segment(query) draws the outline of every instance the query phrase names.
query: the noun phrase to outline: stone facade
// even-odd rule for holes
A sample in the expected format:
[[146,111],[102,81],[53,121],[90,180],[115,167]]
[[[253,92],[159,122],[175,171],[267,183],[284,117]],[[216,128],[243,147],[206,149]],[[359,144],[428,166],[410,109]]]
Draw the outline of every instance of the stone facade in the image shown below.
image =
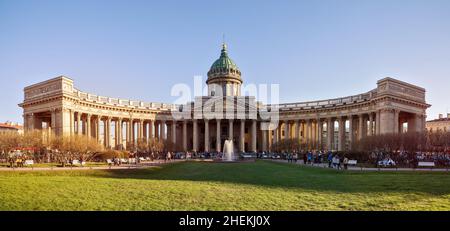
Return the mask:
[[437,131],[444,132],[449,132],[450,130],[450,112],[449,114],[448,112],[447,117],[445,117],[441,114],[440,113],[439,118],[432,120],[426,122],[426,127],[427,131],[432,132],[439,132]]
[[[208,96],[196,97],[194,101],[184,105],[136,101],[99,96],[77,90],[72,79],[62,76],[29,86],[24,89],[24,101],[19,106],[23,108],[24,124],[25,130],[46,129],[57,135],[84,134],[103,143],[105,147],[120,149],[134,146],[139,138],[145,140],[155,137],[173,142],[175,151],[221,151],[225,139],[233,140],[238,151],[245,152],[268,151],[273,144],[283,139],[293,138],[302,141],[304,149],[344,150],[349,148],[352,142],[369,135],[395,133],[409,131],[425,131],[426,108],[430,106],[425,101],[425,89],[389,77],[379,80],[375,89],[362,94],[340,98],[316,101],[288,103],[273,105],[264,105],[250,96],[240,96],[241,74],[232,60],[219,60],[215,62],[208,74]],[[260,112],[276,108],[277,119],[275,124],[269,122]],[[195,113],[204,111],[209,107],[215,108],[208,113]],[[217,89],[224,89],[223,95],[217,95]],[[224,65],[215,64],[219,61],[223,61]],[[183,112],[185,116],[175,117]],[[222,99],[218,104],[215,99]],[[225,53],[224,59],[228,58]]]

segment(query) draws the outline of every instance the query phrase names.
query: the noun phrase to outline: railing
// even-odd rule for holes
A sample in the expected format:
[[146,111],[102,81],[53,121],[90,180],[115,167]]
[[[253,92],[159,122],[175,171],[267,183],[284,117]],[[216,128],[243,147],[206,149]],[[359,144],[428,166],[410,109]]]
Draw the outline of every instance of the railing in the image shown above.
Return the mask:
[[[329,107],[347,104],[357,103],[369,100],[376,97],[377,93],[376,89],[366,93],[350,96],[339,98],[323,100],[312,101],[295,103],[284,103],[275,105],[269,104],[265,106],[272,107],[277,107],[281,110],[304,109],[324,108]],[[174,110],[178,109],[182,105],[176,104],[170,104],[155,102],[149,102],[137,101],[122,99],[99,96],[79,91],[80,90],[74,90],[73,95],[83,100],[114,106],[134,107],[139,108],[146,109],[169,110]]]
[[[369,92],[352,96],[350,96],[339,98],[323,100],[313,101],[294,103],[284,103],[276,105],[280,110],[303,109],[309,109],[317,107],[326,107],[340,105],[355,103],[357,103],[369,100],[375,97],[376,97],[376,89]],[[276,106],[274,105],[268,104],[267,106]]]
[[107,105],[116,106],[133,107],[145,109],[169,110],[174,110],[180,107],[182,105],[174,104],[168,104],[156,102],[148,102],[128,100],[126,99],[113,98],[102,96],[95,95],[84,92],[74,89],[73,95],[82,100],[97,103],[101,103]]

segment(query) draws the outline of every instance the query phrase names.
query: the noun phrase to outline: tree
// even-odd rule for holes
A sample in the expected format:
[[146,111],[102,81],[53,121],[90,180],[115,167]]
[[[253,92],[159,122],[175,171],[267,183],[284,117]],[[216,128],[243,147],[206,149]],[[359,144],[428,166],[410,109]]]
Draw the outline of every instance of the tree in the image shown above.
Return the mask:
[[103,150],[103,146],[93,139],[86,136],[80,135],[75,135],[71,136],[63,136],[55,137],[52,141],[52,148],[54,152],[56,160],[64,167],[67,162],[71,160],[77,159],[83,161],[88,161],[92,159],[96,153]]
[[137,146],[136,144],[138,154],[144,154],[149,152],[149,145],[146,139],[142,138],[143,139],[138,139],[137,142]]
[[10,131],[6,131],[4,132],[0,132],[0,148],[2,155],[3,153],[3,158],[7,159],[9,157],[9,153],[20,146],[21,140],[21,136],[16,132]]

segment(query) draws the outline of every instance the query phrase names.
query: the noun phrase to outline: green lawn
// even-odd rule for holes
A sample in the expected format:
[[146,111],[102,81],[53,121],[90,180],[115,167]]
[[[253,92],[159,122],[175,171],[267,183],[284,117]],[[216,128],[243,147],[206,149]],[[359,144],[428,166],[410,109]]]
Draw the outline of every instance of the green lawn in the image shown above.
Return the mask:
[[333,170],[262,161],[251,163],[221,163],[187,162],[145,169],[125,170],[46,171],[24,172],[0,172],[0,210],[450,210],[450,173],[426,172],[338,172]]

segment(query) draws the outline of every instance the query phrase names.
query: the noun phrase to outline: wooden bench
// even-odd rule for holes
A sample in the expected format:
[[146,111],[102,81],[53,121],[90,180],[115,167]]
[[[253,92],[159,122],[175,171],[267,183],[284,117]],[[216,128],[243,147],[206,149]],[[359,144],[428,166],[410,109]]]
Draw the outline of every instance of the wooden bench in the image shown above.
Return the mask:
[[357,163],[357,160],[348,160],[347,164],[350,165],[355,165],[356,167]]
[[420,161],[422,162],[418,162],[418,167],[428,167],[432,168],[435,167],[435,163],[434,162],[430,162]]

